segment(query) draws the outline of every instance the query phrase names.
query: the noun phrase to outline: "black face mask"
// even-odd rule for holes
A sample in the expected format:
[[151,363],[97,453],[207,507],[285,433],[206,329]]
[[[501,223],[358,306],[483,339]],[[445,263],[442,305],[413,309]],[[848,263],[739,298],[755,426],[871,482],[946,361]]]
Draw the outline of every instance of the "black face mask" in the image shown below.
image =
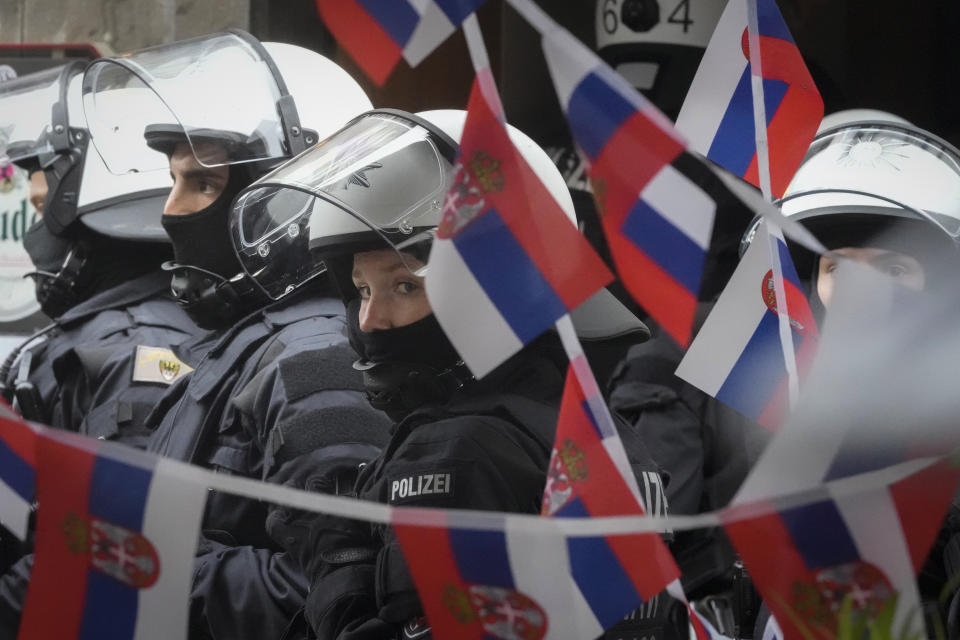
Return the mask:
[[35,296],[43,313],[51,318],[58,318],[70,309],[91,295],[91,274],[87,266],[87,256],[83,246],[74,240],[57,236],[50,232],[43,220],[38,220],[24,235],[23,245],[38,271],[28,274],[35,281]]
[[73,244],[70,239],[57,236],[52,233],[43,221],[39,219],[24,233],[23,245],[37,271],[53,274],[58,272],[69,254]]
[[24,246],[38,270],[30,275],[35,279],[36,297],[43,312],[51,318],[58,318],[70,309],[101,292],[157,269],[164,260],[169,258],[170,248],[165,244],[135,242],[115,239],[94,233],[80,225],[75,225],[67,238],[52,234],[41,219],[24,236]]
[[359,326],[360,299],[354,299],[347,304],[348,337],[351,345],[361,358],[354,366],[363,372],[364,382],[370,404],[383,411],[394,420],[400,420],[412,411],[426,404],[444,403],[455,392],[474,379],[446,336],[433,314],[409,325],[392,329],[363,332]]
[[219,329],[229,326],[238,319],[269,302],[268,298],[244,276],[235,278],[244,271],[233,249],[229,228],[230,206],[234,197],[250,181],[246,173],[236,167],[230,167],[230,177],[223,191],[212,204],[198,212],[181,215],[162,215],[161,223],[173,243],[175,262],[164,267],[172,271],[171,290],[178,303],[197,325],[205,329]]
[[214,202],[198,212],[181,215],[162,215],[161,224],[171,239],[173,246],[175,263],[185,267],[196,267],[213,273],[223,278],[228,279],[243,270],[234,252],[229,230],[229,220],[230,206],[234,197],[245,185],[245,180],[239,176],[240,172],[231,166],[229,179],[223,191]]

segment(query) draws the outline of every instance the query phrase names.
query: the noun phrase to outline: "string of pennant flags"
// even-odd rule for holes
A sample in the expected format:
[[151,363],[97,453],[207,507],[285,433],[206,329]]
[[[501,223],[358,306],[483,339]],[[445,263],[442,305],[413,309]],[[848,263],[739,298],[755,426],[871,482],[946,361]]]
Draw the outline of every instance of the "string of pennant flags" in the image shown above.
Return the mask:
[[[436,637],[499,637],[476,608],[484,600],[508,601],[523,617],[531,638],[594,637],[663,591],[685,602],[677,566],[660,533],[724,526],[788,638],[821,637],[836,629],[844,606],[874,618],[887,609],[901,630],[923,633],[915,577],[960,477],[957,456],[905,459],[876,470],[694,516],[663,516],[643,497],[605,403],[573,330],[569,314],[614,277],[572,224],[511,142],[475,14],[484,0],[317,0],[318,11],[334,35],[376,83],[383,83],[401,58],[414,65],[462,26],[476,73],[457,166],[457,193],[482,193],[468,220],[449,197],[430,259],[426,291],[439,322],[476,376],[489,372],[547,329],[557,327],[570,361],[541,515],[395,507],[303,491],[223,474],[96,440],[23,423],[4,406],[0,411],[0,522],[19,538],[26,538],[35,509],[35,562],[19,638],[177,638],[186,634],[193,557],[208,488],[322,514],[393,525]],[[678,374],[718,399],[776,431],[789,411],[791,385],[804,375],[819,338],[779,231],[812,251],[824,252],[815,238],[768,201],[786,187],[824,115],[821,100],[773,0],[729,0],[676,126],[531,0],[505,0],[539,31],[547,64],[578,151],[584,158],[617,273],[627,289],[682,347],[691,346]],[[717,175],[730,192],[770,223],[763,242],[755,241],[710,318],[737,312],[744,327],[736,340],[721,340],[710,320],[690,345],[696,300],[716,213],[716,201],[698,185],[698,173]],[[689,607],[697,639],[720,636]],[[505,254],[524,277],[502,277]],[[489,185],[486,158],[496,160],[500,179]],[[750,298],[752,320],[743,321],[742,300]],[[757,277],[763,278],[764,298],[756,302]],[[693,111],[699,103],[712,107],[710,115]],[[884,538],[876,535],[878,517],[884,522]]]
[[[577,485],[576,465],[567,468],[570,493],[557,483],[565,452],[552,461],[544,507],[547,516],[392,506],[318,493],[222,474],[110,443],[22,422],[4,406],[0,412],[0,450],[34,460],[35,485],[24,487],[22,474],[6,465],[0,468],[0,487],[36,499],[35,560],[19,637],[185,638],[195,546],[209,489],[303,510],[394,526],[431,621],[442,637],[470,637],[459,616],[449,608],[450,587],[467,594],[498,588],[527,597],[556,629],[583,631],[576,637],[593,637],[665,586],[677,598],[676,567],[657,534],[723,525],[759,581],[769,579],[782,595],[811,588],[829,610],[828,594],[845,596],[872,581],[877,593],[863,607],[880,607],[894,595],[906,621],[919,604],[914,578],[937,531],[936,525],[960,478],[960,456],[914,459],[870,473],[832,481],[821,486],[693,516],[641,515],[642,509],[607,511],[617,495],[614,471],[595,456],[603,454],[603,446],[585,447],[580,469],[597,472],[606,491],[599,495]],[[595,429],[571,377],[565,390],[559,433],[572,442],[576,432]],[[613,550],[626,573],[626,581],[608,581],[609,573],[586,571],[578,556],[602,563],[604,547]],[[890,513],[889,532],[900,533],[905,555],[890,552],[897,547],[867,543],[883,513]],[[929,514],[918,526],[906,527],[903,515],[916,516],[918,511]],[[2,524],[19,535],[27,532],[8,519],[4,509]],[[812,514],[821,526],[804,528]],[[870,519],[850,517],[851,512],[870,513]],[[711,637],[708,627],[698,620],[703,637]],[[785,610],[798,614],[791,599]],[[474,565],[482,557],[483,572]]]

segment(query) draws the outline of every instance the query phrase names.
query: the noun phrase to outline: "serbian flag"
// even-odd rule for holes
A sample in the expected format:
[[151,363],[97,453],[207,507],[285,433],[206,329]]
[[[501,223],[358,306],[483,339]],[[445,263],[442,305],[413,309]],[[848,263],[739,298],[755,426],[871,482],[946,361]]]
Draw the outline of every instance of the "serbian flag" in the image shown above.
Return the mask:
[[20,629],[20,640],[63,639],[152,639],[185,638],[187,633],[188,605],[199,525],[206,499],[206,488],[178,475],[186,465],[126,449],[74,436],[61,434],[44,436],[37,440],[37,491],[39,504],[34,565]]
[[587,163],[593,192],[612,255],[620,277],[630,294],[684,347],[689,343],[702,273],[712,233],[716,204],[679,166],[689,159],[685,143],[667,119],[619,76],[567,32],[553,31],[543,37],[543,47],[554,84],[575,141]]
[[859,491],[841,490],[844,481],[829,483],[821,490],[823,497],[808,499],[800,506],[779,506],[774,501],[765,515],[736,519],[737,507],[728,512],[733,519],[724,525],[765,601],[769,605],[786,638],[835,638],[841,628],[862,630],[844,637],[865,637],[862,631],[866,625],[878,626],[873,637],[925,637],[916,579],[960,479],[957,461],[942,460],[917,472],[891,478],[890,484]]
[[[777,430],[789,409],[788,379],[781,341],[773,272],[770,261],[768,231],[761,223],[751,244],[676,371],[677,376],[771,430]],[[782,238],[775,238],[782,267],[784,289],[798,371],[802,377],[809,370],[818,344],[818,330],[788,250]]]
[[689,139],[691,147],[711,160],[754,185],[759,186],[758,160],[756,150],[753,100],[749,56],[746,1],[757,2],[764,100],[767,125],[772,193],[776,197],[782,196],[812,142],[823,116],[824,108],[822,99],[774,0],[730,0],[713,34],[677,119],[677,127]]
[[317,6],[323,21],[338,41],[352,56],[374,82],[382,86],[402,56],[412,67],[418,64],[453,33],[467,17],[483,4],[486,0],[317,0]]
[[[502,527],[495,529],[464,526],[468,519],[459,518],[456,526],[448,525],[442,512],[416,512],[416,517],[408,516],[393,525],[418,592],[434,637],[466,639],[505,638],[543,639],[596,638],[631,610],[620,589],[636,592],[638,587],[610,557],[613,538],[568,537],[555,529],[545,534],[542,528],[532,530],[524,528],[523,523],[504,513]],[[633,563],[649,569],[644,556],[635,556]]]
[[[597,388],[585,395],[571,364],[567,376],[543,500],[542,513],[549,516],[577,518],[644,514],[646,510],[640,501],[637,486],[619,436],[615,431],[608,433],[602,425],[611,424],[597,418],[604,401]],[[574,580],[598,621],[606,628],[619,621],[628,613],[654,597],[680,576],[678,567],[660,536],[654,532],[601,538],[572,539],[569,546]],[[660,515],[666,511],[660,486],[647,484],[647,508]],[[603,582],[593,576],[603,573]]]
[[27,536],[31,506],[35,496],[35,460],[34,449],[37,436],[35,432],[6,406],[0,403],[0,524],[23,541]]
[[611,281],[612,275],[514,146],[503,123],[494,115],[477,79],[473,86],[453,185],[447,197],[442,218],[431,251],[425,289],[437,319],[471,371],[481,378]]

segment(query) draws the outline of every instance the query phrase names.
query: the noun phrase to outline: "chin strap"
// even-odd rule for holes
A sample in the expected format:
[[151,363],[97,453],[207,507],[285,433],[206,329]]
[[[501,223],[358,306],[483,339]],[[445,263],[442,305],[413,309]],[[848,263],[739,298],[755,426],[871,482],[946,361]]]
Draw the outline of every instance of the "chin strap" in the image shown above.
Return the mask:
[[475,380],[472,374],[462,360],[456,362],[453,366],[443,369],[424,364],[408,363],[375,363],[359,360],[354,363],[354,368],[362,371],[366,394],[371,405],[375,408],[383,411],[392,419],[398,421],[414,410],[426,404],[444,402],[456,392]]
[[84,246],[80,244],[74,244],[64,260],[63,265],[56,273],[38,270],[27,273],[23,276],[34,279],[36,290],[36,297],[44,313],[51,318],[57,318],[71,308],[83,301],[85,297],[85,289],[90,279],[90,275],[85,268],[89,262],[88,253]]
[[239,273],[228,279],[218,274],[200,267],[168,261],[162,264],[162,270],[172,272],[171,292],[177,302],[199,327],[206,329],[213,329],[221,327],[230,322],[271,301],[245,273]]

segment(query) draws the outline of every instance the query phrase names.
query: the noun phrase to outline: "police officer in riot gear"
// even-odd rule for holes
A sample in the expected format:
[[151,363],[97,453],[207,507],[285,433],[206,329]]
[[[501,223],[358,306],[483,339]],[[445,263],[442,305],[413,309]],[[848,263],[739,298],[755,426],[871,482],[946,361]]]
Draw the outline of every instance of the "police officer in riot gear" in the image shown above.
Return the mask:
[[[235,244],[246,269],[266,290],[283,291],[325,263],[347,304],[348,330],[370,400],[397,421],[383,454],[361,471],[356,487],[359,498],[397,504],[530,512],[539,512],[567,361],[555,335],[545,334],[480,381],[473,378],[435,319],[425,295],[423,278],[433,234],[442,214],[442,203],[453,182],[457,144],[466,118],[463,111],[436,111],[413,115],[396,111],[370,111],[324,142],[248,188],[236,199],[234,221]],[[312,584],[302,619],[287,633],[294,638],[313,633],[321,637],[426,637],[423,613],[395,538],[388,528],[319,515],[280,510],[271,514],[268,531],[298,559]],[[645,328],[607,293],[601,292],[574,322],[608,336],[620,330],[645,332]],[[511,128],[511,135],[520,152],[572,218],[572,203],[563,181],[547,155],[525,135]],[[281,479],[297,487],[327,487],[340,472],[340,465],[310,456],[282,470]],[[298,219],[281,219],[273,211],[273,203],[309,194],[309,204]],[[624,434],[641,482],[649,480],[641,471],[653,472],[643,448]],[[280,254],[301,270],[267,273],[264,257]],[[642,619],[637,624],[655,637],[663,619]]]
[[[960,153],[949,144],[899,118],[878,112],[852,111],[828,115],[781,202],[782,211],[808,228],[833,254],[820,257],[788,240],[797,271],[805,284],[812,309],[820,322],[831,300],[833,268],[841,257],[865,263],[891,276],[908,288],[936,291],[952,285],[957,262],[957,239],[960,233]],[[673,375],[683,351],[665,339],[657,339],[631,349],[612,385],[612,407],[633,422],[650,446],[653,455],[670,476],[666,493],[676,513],[697,513],[727,506],[770,439],[770,432]],[[683,571],[686,591],[693,599],[709,596],[704,602],[723,634],[750,638],[759,603],[729,544],[720,531],[698,531],[677,535],[674,552]],[[753,233],[746,233],[744,250]]]
[[[175,184],[155,221],[168,231],[174,245],[173,292],[183,310],[211,330],[179,348],[182,353],[204,353],[189,376],[170,389],[143,423],[153,433],[147,450],[243,477],[266,478],[288,459],[317,449],[344,463],[347,486],[359,463],[374,457],[386,436],[386,419],[366,404],[358,373],[351,368],[342,301],[331,296],[324,277],[277,302],[243,272],[231,248],[227,216],[230,201],[243,186],[371,106],[364,93],[349,75],[322,55],[289,44],[261,43],[245,32],[233,31],[180,42],[93,63],[84,74],[84,98],[93,142],[112,172],[171,173]],[[266,505],[221,493],[210,493],[198,550],[191,599],[191,638],[276,638],[304,600],[305,580],[264,532]],[[299,211],[294,201],[276,213],[289,216]]]
[[[117,177],[108,172],[97,154],[88,147],[88,135],[80,101],[81,66],[75,63],[4,84],[0,96],[4,113],[16,119],[6,155],[32,173],[31,197],[43,197],[37,222],[28,230],[23,243],[37,270],[32,275],[42,310],[56,321],[45,330],[46,340],[22,351],[14,368],[12,354],[2,375],[5,394],[27,418],[59,427],[144,446],[144,432],[137,427],[180,370],[188,367],[169,351],[199,330],[172,301],[159,265],[170,256],[170,242],[157,222],[157,214],[169,190],[169,179],[163,175]],[[99,414],[117,416],[112,420],[96,420]]]
[[[169,241],[157,221],[171,183],[165,174],[112,176],[89,145],[80,99],[81,65],[72,64],[5,83],[0,90],[0,112],[16,119],[5,153],[15,162],[33,173],[31,196],[43,198],[37,213],[41,216],[24,237],[24,245],[34,264],[37,297],[43,311],[55,319],[39,340],[31,339],[9,357],[0,371],[4,394],[27,419],[139,447],[146,446],[145,418],[173,382],[191,369],[171,351],[200,331],[170,297],[168,278],[159,266],[171,255]],[[18,621],[31,559],[27,556],[0,585],[0,628],[12,637]],[[3,569],[22,555],[23,550],[4,548]]]

